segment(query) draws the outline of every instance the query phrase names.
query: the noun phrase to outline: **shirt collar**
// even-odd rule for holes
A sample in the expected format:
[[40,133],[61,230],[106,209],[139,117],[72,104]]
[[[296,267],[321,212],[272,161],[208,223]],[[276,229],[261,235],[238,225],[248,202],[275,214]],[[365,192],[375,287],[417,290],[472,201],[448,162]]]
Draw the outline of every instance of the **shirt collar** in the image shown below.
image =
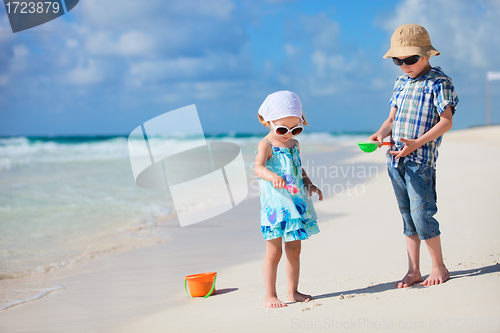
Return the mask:
[[432,67],[430,70],[420,77],[418,78],[412,78],[405,74],[405,81],[411,82],[428,79],[434,77],[446,76],[442,70],[439,66],[435,66],[437,67]]

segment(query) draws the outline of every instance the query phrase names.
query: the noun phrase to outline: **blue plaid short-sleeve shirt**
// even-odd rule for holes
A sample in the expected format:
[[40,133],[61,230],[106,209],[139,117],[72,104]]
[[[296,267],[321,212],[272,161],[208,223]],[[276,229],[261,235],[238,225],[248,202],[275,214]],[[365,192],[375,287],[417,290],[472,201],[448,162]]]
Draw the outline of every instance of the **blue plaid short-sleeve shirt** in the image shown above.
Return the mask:
[[[442,71],[440,67],[434,67],[421,77],[416,79],[412,79],[406,74],[397,78],[394,88],[394,92],[390,101],[390,105],[397,108],[396,115],[392,131],[392,138],[395,144],[391,148],[392,151],[401,150],[405,145],[399,139],[415,139],[421,136],[431,129],[439,120],[441,114],[448,106],[452,106],[452,111],[454,115],[459,99],[456,94],[451,79]],[[411,160],[418,163],[435,166],[438,155],[438,149],[442,140],[442,135],[436,139],[425,144],[407,156]],[[388,162],[394,167],[398,165],[398,160],[388,153]]]

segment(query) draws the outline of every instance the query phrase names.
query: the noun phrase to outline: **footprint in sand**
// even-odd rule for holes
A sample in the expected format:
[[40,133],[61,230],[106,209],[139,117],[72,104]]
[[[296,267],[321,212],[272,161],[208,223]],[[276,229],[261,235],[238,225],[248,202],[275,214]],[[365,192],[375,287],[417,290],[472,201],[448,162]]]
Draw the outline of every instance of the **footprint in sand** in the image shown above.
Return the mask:
[[366,294],[359,294],[345,295],[341,294],[339,297],[340,300],[343,300],[344,299],[356,297],[356,295],[360,296],[364,296]]
[[305,311],[312,310],[311,306],[312,307],[315,307],[323,305],[320,303],[315,303],[313,304],[309,307],[309,306],[306,307],[301,309],[300,311]]

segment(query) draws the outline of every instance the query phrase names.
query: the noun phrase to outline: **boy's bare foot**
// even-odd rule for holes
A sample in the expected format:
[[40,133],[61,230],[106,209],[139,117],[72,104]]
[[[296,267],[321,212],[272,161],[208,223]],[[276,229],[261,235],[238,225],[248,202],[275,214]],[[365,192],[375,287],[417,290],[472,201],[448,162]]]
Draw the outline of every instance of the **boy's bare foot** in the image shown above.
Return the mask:
[[265,304],[264,302],[265,307],[271,308],[275,308],[286,307],[287,305],[276,297],[270,297],[265,299]]
[[312,296],[303,294],[297,291],[295,291],[291,296],[289,293],[288,298],[289,301],[302,302],[307,302],[311,300],[312,300]]
[[442,267],[434,268],[431,272],[431,273],[425,281],[420,284],[423,286],[428,286],[435,285],[443,283],[449,279],[450,277],[449,271],[444,266]]
[[403,279],[396,284],[396,287],[399,288],[407,288],[411,286],[412,284],[423,281],[422,280],[422,278],[420,272],[408,272]]

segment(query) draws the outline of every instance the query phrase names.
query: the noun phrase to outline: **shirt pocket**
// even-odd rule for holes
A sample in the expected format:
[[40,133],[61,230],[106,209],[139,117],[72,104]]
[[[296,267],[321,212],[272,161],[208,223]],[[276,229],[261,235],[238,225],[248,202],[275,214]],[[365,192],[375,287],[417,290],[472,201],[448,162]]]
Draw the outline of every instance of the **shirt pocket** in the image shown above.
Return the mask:
[[426,114],[432,110],[434,109],[434,98],[432,86],[424,85],[422,86],[417,88],[415,92],[414,99],[414,100],[418,106],[418,108],[422,113]]

